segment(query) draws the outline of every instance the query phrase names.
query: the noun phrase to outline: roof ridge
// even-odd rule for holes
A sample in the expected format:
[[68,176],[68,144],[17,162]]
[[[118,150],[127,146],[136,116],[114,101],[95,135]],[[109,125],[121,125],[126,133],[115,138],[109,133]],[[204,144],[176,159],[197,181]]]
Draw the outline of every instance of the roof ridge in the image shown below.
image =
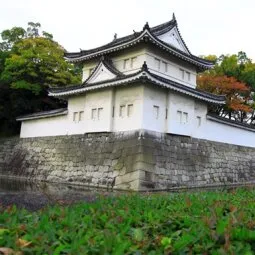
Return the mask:
[[[137,75],[142,74],[142,76],[137,77],[137,79],[141,78],[143,79],[147,79],[152,82],[154,81],[150,80],[148,76],[144,75],[144,73],[146,73],[158,81],[169,85],[172,86],[178,90],[184,90],[194,95],[196,94],[199,97],[205,97],[212,100],[217,101],[225,101],[225,98],[226,99],[224,95],[217,95],[203,91],[192,88],[185,85],[166,78],[162,77],[150,72],[145,61],[143,65],[139,71],[128,75],[125,75],[121,77],[116,77],[116,78],[88,84],[84,83],[82,85],[73,87],[69,87],[66,89],[60,88],[58,89],[53,89],[49,92],[54,93],[54,90],[55,90],[55,93],[62,93],[78,89],[83,89],[96,86],[102,85],[105,83],[116,82],[120,81],[137,76]],[[182,94],[183,92],[178,91]]]
[[253,125],[241,122],[231,119],[220,116],[215,113],[210,112],[206,114],[208,115],[207,116],[218,119],[219,120],[225,121],[226,122],[231,123],[235,125],[243,127],[253,129],[251,130],[255,130],[255,126]]
[[51,115],[49,116],[57,115],[63,113],[69,109],[67,108],[57,108],[59,109],[55,109],[46,111],[42,111],[34,113],[27,114],[19,116],[15,119],[18,121],[26,118],[33,118],[46,116]]
[[197,88],[192,88],[175,81],[171,80],[168,79],[157,75],[153,73],[151,73],[148,69],[148,72],[151,76],[163,81],[168,82],[169,82],[178,86],[181,85],[181,86],[185,86],[186,88],[186,90],[192,91],[196,92],[200,94],[204,94],[210,96],[214,98],[222,98],[220,99],[224,100],[226,99],[225,95],[218,95],[204,91],[196,89]]
[[[127,47],[130,47],[139,43],[142,41],[150,42],[161,48],[163,50],[165,50],[171,54],[183,60],[191,63],[196,66],[199,71],[209,69],[215,64],[210,61],[206,60],[205,60],[193,55],[183,51],[177,48],[172,45],[165,42],[159,39],[151,30],[146,28],[143,32],[138,35],[133,35],[133,38],[129,39],[128,41],[124,41],[115,45],[115,44],[110,47],[102,48],[102,47],[97,51],[93,51],[85,55],[74,56],[74,57],[69,59],[70,61],[77,62],[82,61],[86,59],[94,58],[100,56],[111,53],[111,52],[123,49]],[[149,36],[149,41],[148,39]]]
[[80,52],[72,52],[74,53],[69,52],[65,52],[64,54],[68,59],[68,56],[87,53],[88,52],[96,50],[99,51],[99,50],[108,46],[112,46],[116,45],[120,42],[127,39],[131,38],[134,39],[142,34],[144,30],[149,28],[149,31],[150,29],[152,33],[156,32],[159,28],[165,27],[172,23],[177,23],[176,18],[175,20],[171,19],[171,20],[155,26],[153,27],[149,27],[148,22],[146,22],[142,30],[138,32],[133,32],[135,33],[131,34],[118,38],[117,38],[114,40],[101,46],[97,47],[87,50],[80,50]]

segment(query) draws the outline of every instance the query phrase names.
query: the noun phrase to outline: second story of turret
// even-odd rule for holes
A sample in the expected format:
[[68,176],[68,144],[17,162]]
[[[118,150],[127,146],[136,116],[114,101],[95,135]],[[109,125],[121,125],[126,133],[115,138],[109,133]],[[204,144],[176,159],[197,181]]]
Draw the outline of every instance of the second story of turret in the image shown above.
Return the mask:
[[[88,81],[101,82],[109,80],[113,78],[113,73],[123,76],[138,73],[145,61],[149,71],[157,75],[192,88],[196,88],[196,77],[197,73],[213,67],[213,63],[192,55],[185,43],[179,31],[177,21],[174,14],[172,20],[154,27],[150,27],[147,22],[142,30],[127,36],[119,38],[115,35],[113,41],[100,47],[88,50],[82,50],[79,52],[65,54],[67,60],[74,63],[82,63],[83,67],[83,83]],[[107,59],[108,67],[102,64],[102,58]]]

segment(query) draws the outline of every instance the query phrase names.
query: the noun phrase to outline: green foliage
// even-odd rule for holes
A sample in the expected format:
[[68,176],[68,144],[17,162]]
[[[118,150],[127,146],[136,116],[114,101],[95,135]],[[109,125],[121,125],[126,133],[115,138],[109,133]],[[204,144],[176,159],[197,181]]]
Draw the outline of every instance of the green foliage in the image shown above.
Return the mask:
[[228,55],[222,55],[218,57],[213,55],[205,56],[203,56],[204,58],[215,62],[215,66],[212,70],[206,71],[207,75],[208,73],[215,76],[224,76],[233,77],[237,79],[238,81],[243,82],[253,89],[255,88],[255,65],[247,56],[245,52],[240,51],[238,54]]
[[0,247],[6,247],[29,254],[167,254],[255,254],[255,223],[254,219],[255,205],[254,197],[255,193],[254,188],[237,190],[218,192],[209,191],[186,193],[159,194],[145,195],[134,194],[109,197],[99,197],[97,201],[92,203],[82,203],[65,207],[61,206],[49,207],[37,212],[30,212],[12,207],[5,209],[1,209],[0,220]]
[[[210,110],[222,116],[231,118],[241,122],[245,122],[248,124],[255,125],[255,105],[254,101],[255,83],[255,63],[247,56],[245,52],[240,51],[238,54],[228,55],[222,55],[218,57],[212,55],[206,56],[202,56],[206,59],[211,60],[215,62],[215,67],[212,69],[205,72],[198,76],[198,87],[201,85],[200,82],[202,80],[206,77],[210,77],[216,80],[222,77],[235,78],[236,81],[243,84],[249,88],[249,94],[236,91],[233,96],[232,92],[226,93],[227,98],[235,99],[233,101],[243,101],[243,109],[249,108],[253,110],[249,111],[238,110],[233,110],[227,103],[226,107],[222,107],[211,106]],[[215,87],[219,86],[219,91],[221,91],[221,85],[217,84],[214,84]],[[233,82],[233,90],[236,84],[237,83]],[[229,109],[225,112],[225,108]],[[206,90],[207,89],[203,86],[202,87]]]
[[[73,67],[63,59],[64,52],[63,49],[55,42],[46,38],[40,37],[35,38],[27,38],[17,43],[13,47],[12,54],[5,60],[5,68],[2,74],[2,80],[11,83],[13,88],[30,90],[36,94],[37,94],[46,87],[50,86],[64,86],[68,84],[79,83],[79,78],[72,75],[70,71]],[[32,88],[34,84],[36,88]]]
[[75,67],[64,60],[64,51],[63,47],[53,40],[53,36],[49,33],[44,31],[40,32],[41,27],[40,23],[29,22],[27,29],[16,27],[6,30],[1,33],[2,39],[0,46],[0,133],[17,133],[19,129],[19,123],[16,122],[16,117],[24,114],[63,107],[65,103],[56,99],[47,97],[47,89],[51,86],[66,86],[72,84],[76,84],[81,82],[81,71],[80,67]]
[[1,35],[3,42],[0,43],[0,50],[4,51],[9,50],[12,48],[13,44],[19,41],[25,37],[26,31],[21,27],[14,27],[11,29],[5,30],[1,32]]

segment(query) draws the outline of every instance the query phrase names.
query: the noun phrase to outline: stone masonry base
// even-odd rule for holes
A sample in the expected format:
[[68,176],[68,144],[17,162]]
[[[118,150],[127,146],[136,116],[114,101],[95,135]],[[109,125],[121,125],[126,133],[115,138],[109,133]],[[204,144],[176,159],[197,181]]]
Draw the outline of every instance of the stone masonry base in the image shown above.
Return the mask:
[[183,187],[201,187],[223,185],[236,185],[255,182],[255,148],[245,147],[174,135],[160,133],[144,130],[110,133],[98,133],[70,136],[31,138],[19,139],[21,138],[0,139],[0,175],[20,177],[45,181],[69,183],[108,188],[130,190],[164,190]]

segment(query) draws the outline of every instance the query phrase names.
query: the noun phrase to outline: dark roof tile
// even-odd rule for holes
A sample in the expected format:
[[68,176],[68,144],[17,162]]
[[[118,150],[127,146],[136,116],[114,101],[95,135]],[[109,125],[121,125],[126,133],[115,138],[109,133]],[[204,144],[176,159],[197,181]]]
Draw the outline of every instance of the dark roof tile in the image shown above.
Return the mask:
[[[82,89],[96,86],[101,85],[105,83],[108,83],[120,81],[131,78],[135,78],[138,75],[142,73],[146,73],[149,75],[147,76],[139,76],[139,78],[130,80],[131,81],[127,81],[127,84],[133,83],[138,81],[139,80],[150,83],[154,84],[159,85],[160,81],[171,86],[177,90],[175,91],[181,90],[179,91],[184,91],[192,95],[196,95],[196,96],[210,100],[221,102],[225,102],[225,96],[223,95],[217,95],[189,87],[185,85],[160,76],[150,72],[147,67],[146,63],[145,62],[141,70],[135,73],[127,75],[117,76],[116,78],[88,84],[89,83],[84,83],[81,85],[63,88],[52,88],[48,91],[51,93],[63,93]],[[155,80],[150,79],[149,77],[151,77],[155,79]]]
[[59,108],[61,109],[57,109],[48,111],[39,112],[25,115],[17,117],[17,120],[20,121],[27,119],[34,119],[44,117],[48,117],[62,115],[67,114],[67,108]]

